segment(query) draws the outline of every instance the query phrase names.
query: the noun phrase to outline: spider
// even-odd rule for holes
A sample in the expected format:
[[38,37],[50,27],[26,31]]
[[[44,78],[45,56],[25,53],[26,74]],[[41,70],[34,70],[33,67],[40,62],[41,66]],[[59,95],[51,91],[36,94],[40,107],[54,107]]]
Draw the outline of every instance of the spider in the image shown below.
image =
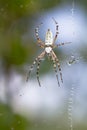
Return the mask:
[[71,43],[70,42],[64,43],[55,44],[55,42],[59,33],[58,30],[58,24],[54,18],[53,19],[54,23],[55,21],[56,29],[56,33],[54,38],[53,39],[53,35],[50,29],[48,29],[46,33],[45,42],[42,41],[39,36],[38,31],[39,30],[39,26],[37,26],[36,30],[35,28],[35,33],[38,45],[43,49],[44,49],[42,53],[35,59],[29,70],[26,81],[28,81],[29,77],[31,72],[34,67],[34,66],[37,62],[37,70],[36,74],[39,86],[41,86],[41,84],[39,78],[39,71],[41,60],[45,57],[43,56],[47,55],[49,59],[50,57],[53,63],[53,67],[56,74],[57,82],[58,82],[58,86],[60,86],[60,85],[57,72],[57,66],[60,74],[61,83],[62,82],[63,84],[63,81],[61,69],[60,65],[59,60],[53,50],[54,48],[67,44]]

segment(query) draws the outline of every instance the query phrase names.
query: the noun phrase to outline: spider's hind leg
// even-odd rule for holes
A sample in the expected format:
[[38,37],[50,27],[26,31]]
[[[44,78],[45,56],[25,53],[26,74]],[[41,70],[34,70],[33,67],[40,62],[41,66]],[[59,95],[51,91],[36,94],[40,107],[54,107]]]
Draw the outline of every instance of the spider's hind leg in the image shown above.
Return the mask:
[[63,81],[61,69],[59,61],[55,53],[52,51],[52,54],[55,60],[59,70],[60,74],[61,81],[63,84]]
[[40,86],[39,75],[39,68],[41,59],[45,56],[45,51],[43,51],[34,61],[30,68],[28,72],[26,81],[28,81],[29,77],[31,72],[34,67],[35,64],[38,63],[37,68],[37,79],[40,87],[41,85]]
[[60,85],[58,77],[57,68],[56,62],[53,56],[52,57],[52,58],[54,70],[55,71],[58,84],[59,87]]
[[39,58],[36,58],[30,68],[27,75],[26,81],[28,81],[30,74],[33,69],[35,64],[37,63],[38,59]]
[[63,81],[61,69],[60,64],[58,58],[54,59],[56,60],[58,67],[60,73],[60,77],[63,84]]
[[36,74],[39,85],[41,88],[41,84],[39,78],[39,72],[41,60],[38,60],[37,69],[37,70]]

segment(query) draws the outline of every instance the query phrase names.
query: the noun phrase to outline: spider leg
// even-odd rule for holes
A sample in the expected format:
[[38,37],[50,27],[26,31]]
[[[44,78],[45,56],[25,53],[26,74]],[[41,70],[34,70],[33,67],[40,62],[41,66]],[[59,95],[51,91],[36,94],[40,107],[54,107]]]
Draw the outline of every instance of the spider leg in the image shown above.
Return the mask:
[[65,43],[59,43],[54,46],[54,48],[57,47],[62,46],[68,44],[72,43],[71,42],[67,42]]
[[41,87],[41,86],[39,78],[39,72],[41,60],[38,60],[37,68],[37,72],[36,73],[39,86]]
[[35,64],[37,63],[38,59],[39,58],[36,58],[30,68],[27,75],[26,81],[28,81],[30,74],[33,69]]
[[58,24],[54,18],[52,18],[54,21],[56,25],[56,33],[54,38],[53,43],[54,44],[56,40],[59,33],[58,30]]
[[[28,81],[29,77],[31,72],[34,67],[35,64],[38,63],[37,70],[40,63],[38,62],[44,57],[45,53],[45,51],[43,51],[34,61],[30,68],[28,72],[26,81]],[[38,77],[38,72],[37,73],[36,72],[37,76]],[[40,78],[38,78],[36,78],[38,79]],[[39,80],[37,81],[39,82]],[[38,69],[38,71],[39,71],[39,70]],[[41,84],[39,84],[39,85],[40,85]]]
[[54,52],[53,50],[52,53],[52,54],[58,66],[59,71],[60,73],[60,77],[63,84],[63,81],[61,69],[59,61],[55,53]]
[[54,70],[55,71],[58,84],[59,87],[60,85],[58,77],[57,68],[56,61],[53,55],[52,54],[52,58]]
[[41,61],[41,60],[45,55],[45,51],[44,51],[38,56],[38,59],[37,63],[38,61],[37,68],[37,72],[36,73],[38,82],[40,87],[41,87],[40,81],[39,78],[39,70],[40,66],[39,68]]
[[[44,44],[43,41],[39,38],[38,29],[39,31],[39,27],[38,25],[36,29],[35,27],[35,34],[37,39],[38,45],[42,48],[44,48]],[[41,24],[42,24],[42,23],[41,22]]]

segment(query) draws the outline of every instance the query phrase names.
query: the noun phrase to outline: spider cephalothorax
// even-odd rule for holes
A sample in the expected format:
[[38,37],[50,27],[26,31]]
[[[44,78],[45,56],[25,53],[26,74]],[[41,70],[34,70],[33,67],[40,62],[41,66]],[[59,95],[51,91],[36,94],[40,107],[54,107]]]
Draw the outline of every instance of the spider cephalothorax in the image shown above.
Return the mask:
[[55,44],[56,38],[57,40],[58,32],[58,23],[54,20],[56,19],[53,19],[56,25],[56,33],[54,38],[53,39],[53,35],[50,29],[48,29],[46,33],[45,42],[44,42],[39,38],[38,29],[39,31],[39,26],[35,29],[36,39],[37,37],[37,42],[40,47],[44,49],[44,50],[34,61],[29,70],[27,77],[27,81],[28,81],[30,74],[35,64],[37,63],[37,73],[36,71],[37,79],[40,87],[41,85],[39,79],[39,68],[41,61],[45,55],[46,55],[52,59],[53,65],[56,75],[56,76],[58,83],[59,87],[60,85],[57,72],[57,67],[58,67],[60,74],[61,81],[63,84],[63,81],[61,69],[59,61],[56,55],[53,50],[53,48],[58,47],[69,43],[71,42],[63,43]]

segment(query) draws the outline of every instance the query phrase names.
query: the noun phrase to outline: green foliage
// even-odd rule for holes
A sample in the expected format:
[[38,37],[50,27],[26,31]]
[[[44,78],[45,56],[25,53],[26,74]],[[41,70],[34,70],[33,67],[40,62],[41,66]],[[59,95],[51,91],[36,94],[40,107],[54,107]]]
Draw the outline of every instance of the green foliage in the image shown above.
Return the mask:
[[29,1],[31,0],[24,0],[26,1],[22,0],[0,0],[0,27],[1,29],[0,30],[4,28],[4,29],[8,29],[13,22],[21,17],[22,17],[27,14],[28,10],[28,8],[26,8],[27,3],[31,2]]
[[27,130],[25,129],[29,128],[30,124],[29,121],[28,121],[23,117],[17,114],[14,114],[9,106],[2,104],[0,104],[0,130]]
[[20,65],[22,64],[26,61],[27,53],[26,49],[27,51],[26,47],[21,44],[21,38],[16,36],[17,37],[12,37],[9,42],[10,44],[10,48],[6,55],[5,54],[5,58],[7,58],[7,61],[10,62],[11,65]]
[[13,66],[16,67],[20,65],[22,65],[26,62],[28,55],[28,51],[26,45],[25,47],[23,43],[22,45],[22,39],[20,35],[16,34],[16,35],[11,34],[3,37],[1,41],[2,41],[0,45],[0,57],[2,60],[4,69],[3,67],[3,69],[7,70],[6,69],[10,70]]
[[37,13],[40,11],[45,9],[45,10],[50,8],[56,5],[58,5],[60,0],[55,0],[55,2],[52,0],[43,0],[45,1],[41,0],[0,0],[0,30],[3,30],[3,28],[6,29],[8,29],[13,22],[17,20],[26,16],[28,16],[28,17],[32,15],[36,15],[34,14]]
[[31,27],[31,22],[30,22],[32,19],[29,20],[29,25],[25,23],[27,23],[25,19],[27,17],[35,15],[35,13],[39,12],[39,10],[47,9],[52,7],[59,3],[59,1],[52,2],[54,1],[51,0],[49,3],[49,0],[45,1],[39,0],[34,1],[36,0],[0,0],[0,57],[2,60],[4,64],[5,69],[9,69],[13,66],[21,65],[26,62],[27,57],[28,59],[28,54],[31,60],[32,54],[33,56],[37,49],[37,47],[34,47],[29,44],[30,40],[32,44],[32,39],[29,39],[28,44],[29,42],[28,46],[26,44],[22,44],[22,37],[25,32],[26,32],[27,28],[27,26]]
[[40,0],[41,6],[42,4],[44,9],[48,9],[54,6],[58,6],[59,5],[61,0],[54,0],[56,1],[50,0]]

